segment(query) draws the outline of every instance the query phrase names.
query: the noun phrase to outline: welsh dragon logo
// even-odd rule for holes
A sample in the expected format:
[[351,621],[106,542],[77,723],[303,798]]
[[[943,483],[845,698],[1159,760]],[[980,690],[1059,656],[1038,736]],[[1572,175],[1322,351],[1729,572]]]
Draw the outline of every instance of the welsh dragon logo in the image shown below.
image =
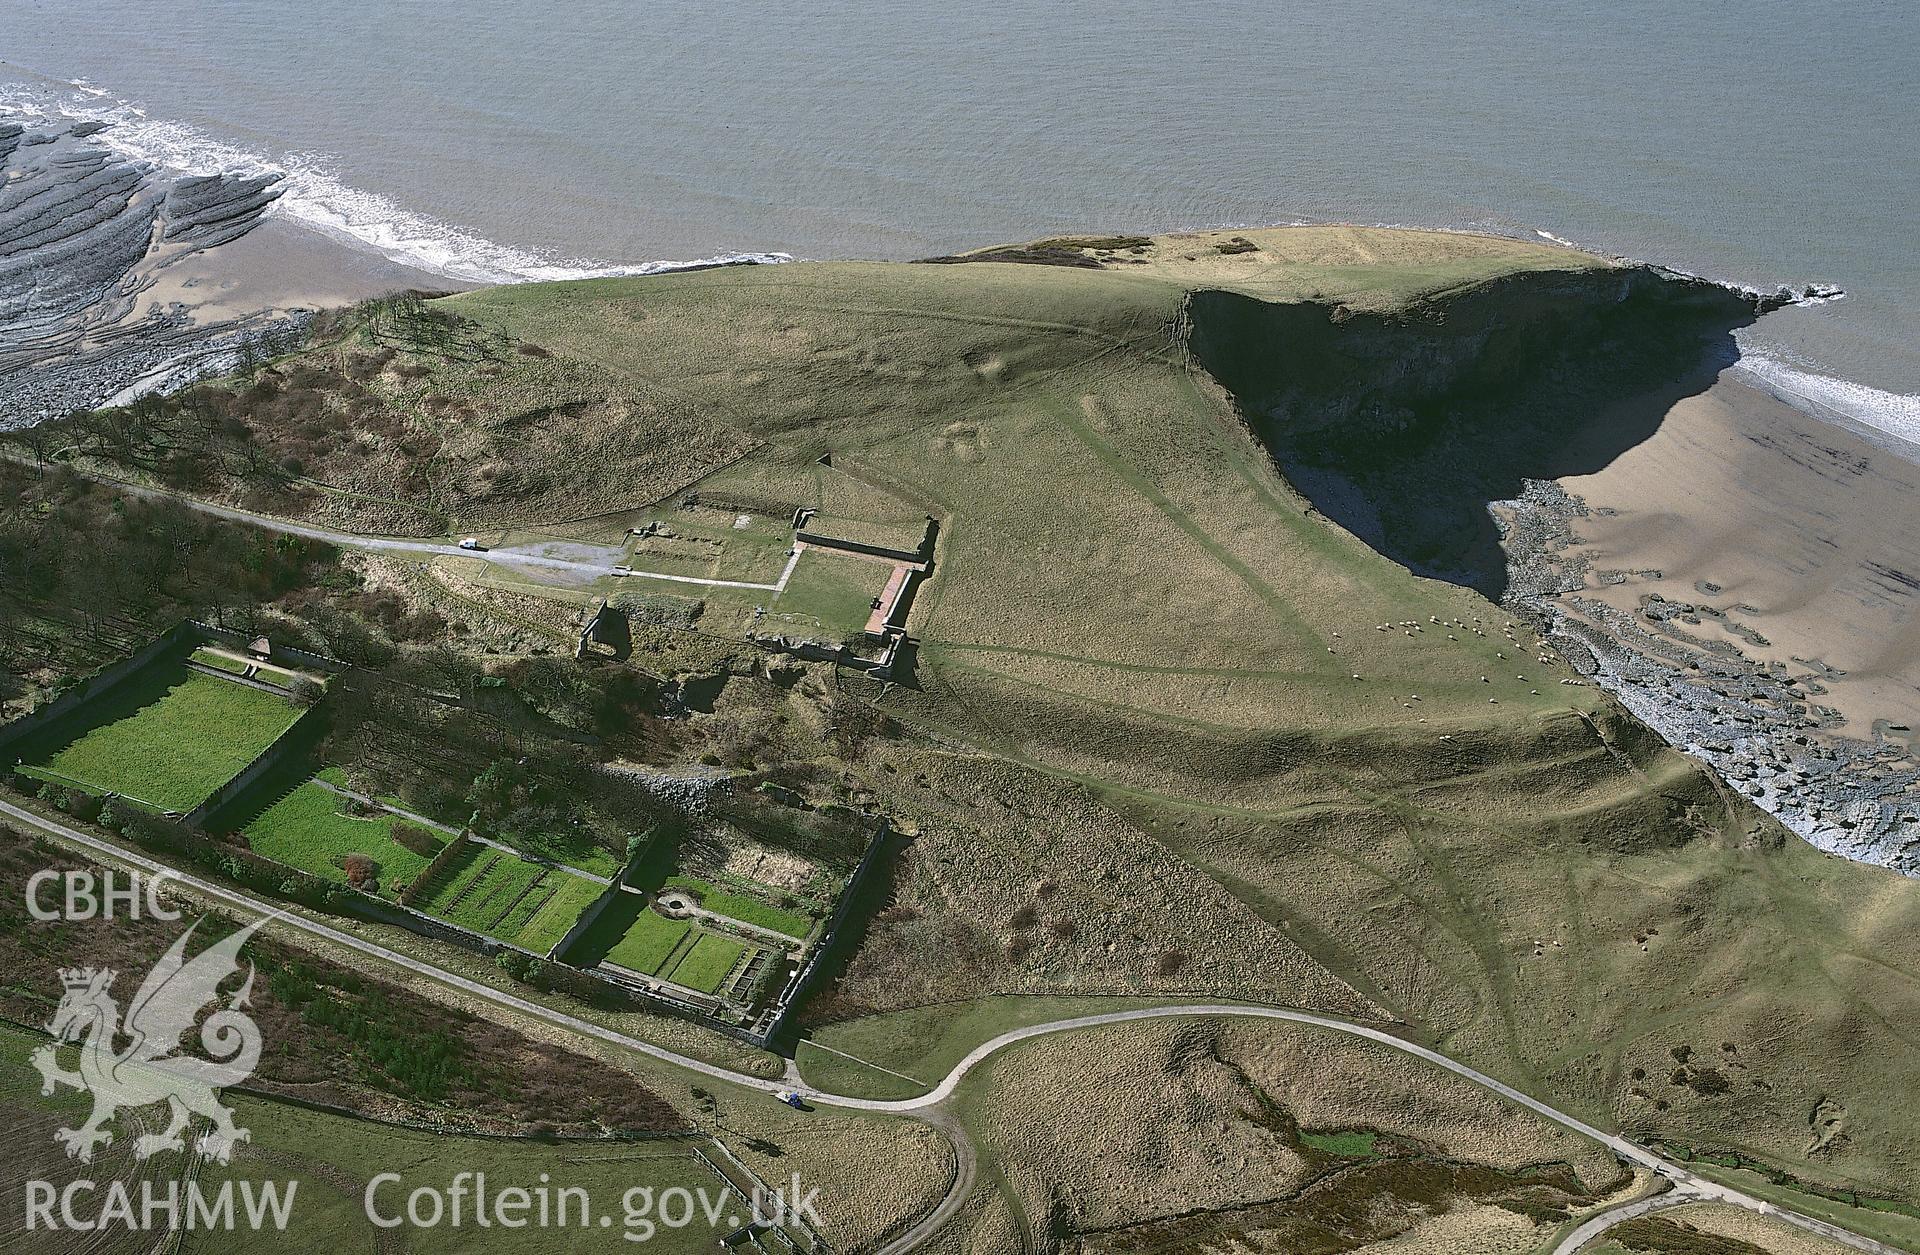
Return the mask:
[[[43,1078],[42,1095],[51,1095],[59,1085],[91,1093],[94,1106],[84,1125],[54,1133],[71,1158],[90,1163],[97,1149],[113,1142],[110,1124],[119,1110],[168,1103],[171,1115],[165,1131],[141,1135],[134,1144],[135,1158],[144,1160],[163,1150],[185,1150],[184,1135],[193,1116],[201,1117],[212,1126],[195,1144],[200,1155],[226,1164],[235,1146],[250,1139],[247,1129],[235,1125],[233,1110],[220,1102],[216,1091],[250,1077],[261,1055],[259,1026],[246,1013],[255,974],[249,963],[244,984],[199,1025],[200,1042],[210,1059],[181,1054],[182,1038],[200,1018],[202,1010],[219,999],[218,987],[240,969],[239,950],[265,919],[245,927],[189,959],[186,950],[198,922],[184,933],[148,974],[121,1018],[119,1005],[109,992],[116,970],[89,968],[61,970],[64,994],[47,1028],[58,1044],[37,1048],[31,1061]],[[78,1071],[67,1071],[57,1060],[61,1046],[79,1043]]]

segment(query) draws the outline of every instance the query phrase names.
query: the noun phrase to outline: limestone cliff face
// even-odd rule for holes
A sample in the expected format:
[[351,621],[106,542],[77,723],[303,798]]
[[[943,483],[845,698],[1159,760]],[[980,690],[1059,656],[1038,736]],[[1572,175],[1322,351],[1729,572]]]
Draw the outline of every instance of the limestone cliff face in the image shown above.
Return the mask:
[[1446,294],[1388,314],[1322,304],[1274,304],[1225,290],[1196,291],[1189,300],[1190,346],[1198,361],[1229,391],[1290,479],[1327,515],[1418,572],[1472,585],[1496,597],[1504,590],[1504,565],[1485,503],[1517,496],[1524,480],[1590,472],[1652,433],[1674,399],[1705,386],[1715,367],[1733,359],[1732,332],[1791,297],[1758,297],[1709,282],[1642,267],[1520,273]]
[[[1777,665],[1750,660],[1734,649],[1694,650],[1681,634],[1661,636],[1649,616],[1615,613],[1589,600],[1576,612],[1554,593],[1581,587],[1525,542],[1529,527],[1546,539],[1571,516],[1571,498],[1549,480],[1599,469],[1656,430],[1675,401],[1706,386],[1732,352],[1731,333],[1792,296],[1762,297],[1644,267],[1515,275],[1385,315],[1311,304],[1275,305],[1221,290],[1195,293],[1188,308],[1193,354],[1232,395],[1287,477],[1326,515],[1417,572],[1469,584],[1545,619],[1554,647],[1658,734],[1712,766],[1728,784],[1820,849],[1920,875],[1920,839],[1907,821],[1914,772],[1891,765],[1881,741],[1832,732],[1805,688]],[[1508,553],[1487,509],[1490,501],[1511,502],[1509,516],[1529,521]],[[1622,715],[1604,737],[1611,744],[1652,733]],[[1509,588],[1509,557],[1522,580]]]

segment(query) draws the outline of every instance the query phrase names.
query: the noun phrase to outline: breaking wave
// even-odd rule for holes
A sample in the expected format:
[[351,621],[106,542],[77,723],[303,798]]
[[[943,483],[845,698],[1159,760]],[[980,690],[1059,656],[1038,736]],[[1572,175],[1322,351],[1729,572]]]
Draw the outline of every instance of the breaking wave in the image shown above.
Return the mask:
[[213,138],[187,124],[150,118],[145,111],[85,81],[62,84],[63,90],[21,83],[0,84],[0,117],[30,122],[94,122],[107,126],[90,139],[127,158],[184,174],[279,175],[283,190],[272,213],[290,217],[329,235],[373,249],[394,262],[455,279],[483,283],[499,283],[613,277],[723,264],[785,262],[793,259],[785,253],[732,253],[690,260],[618,264],[546,256],[492,241],[400,206],[384,196],[349,186],[328,171],[326,157],[316,154],[288,154],[271,158]]
[[1745,349],[1736,366],[1776,395],[1811,412],[1837,415],[1899,439],[1920,449],[1920,396],[1897,393],[1805,370],[1783,361],[1763,350]]

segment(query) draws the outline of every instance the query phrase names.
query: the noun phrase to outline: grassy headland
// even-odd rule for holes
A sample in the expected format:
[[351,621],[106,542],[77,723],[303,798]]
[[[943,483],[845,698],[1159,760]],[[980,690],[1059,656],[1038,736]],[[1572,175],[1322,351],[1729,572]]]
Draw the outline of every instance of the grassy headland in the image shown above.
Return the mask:
[[[1920,1130],[1906,1092],[1920,1064],[1920,893],[1910,881],[1820,856],[1646,731],[1477,590],[1472,510],[1522,477],[1557,473],[1635,435],[1591,424],[1630,393],[1657,405],[1689,387],[1692,360],[1755,312],[1731,293],[1537,244],[1433,233],[1306,228],[1036,245],[955,265],[810,264],[497,288],[342,325],[337,336],[240,382],[199,388],[136,419],[95,418],[56,428],[80,463],[305,516],[436,533],[491,524],[610,543],[688,489],[777,515],[802,506],[883,529],[929,514],[939,522],[933,575],[912,605],[910,671],[889,684],[843,673],[810,710],[728,680],[700,719],[746,721],[745,691],[786,717],[753,762],[789,755],[848,780],[910,836],[842,973],[811,1013],[820,1025],[985,995],[1222,995],[1402,1021],[1421,1037],[1564,1108],[1642,1136],[1738,1147],[1803,1179],[1906,1198],[1920,1175]],[[665,671],[719,648],[700,634],[772,599],[718,590],[659,615],[632,659]],[[887,1053],[885,1067],[919,1078],[954,1041]],[[764,677],[736,659],[712,671]]]

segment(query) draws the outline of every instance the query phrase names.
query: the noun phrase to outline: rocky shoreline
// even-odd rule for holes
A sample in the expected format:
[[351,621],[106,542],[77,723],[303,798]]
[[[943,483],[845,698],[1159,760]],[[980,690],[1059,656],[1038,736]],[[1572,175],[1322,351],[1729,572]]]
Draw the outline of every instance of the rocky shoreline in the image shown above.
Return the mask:
[[1683,602],[1645,593],[1631,615],[1586,594],[1597,585],[1619,582],[1636,573],[1596,569],[1576,550],[1575,521],[1595,511],[1555,481],[1531,480],[1518,498],[1492,504],[1509,563],[1508,609],[1531,617],[1562,656],[1675,746],[1713,767],[1722,779],[1817,848],[1832,854],[1920,876],[1920,819],[1911,800],[1920,789],[1919,738],[1910,726],[1877,720],[1866,739],[1845,730],[1838,712],[1820,700],[1842,673],[1818,658],[1795,658],[1792,665],[1754,660],[1732,641],[1693,631],[1714,620],[1732,637],[1764,646],[1766,639],[1740,619],[1753,608],[1731,602],[1711,583],[1697,587],[1699,601]]
[[[231,369],[248,352],[280,352],[303,335],[315,307],[405,285],[403,269],[371,270],[307,308],[286,299],[289,287],[257,283],[259,272],[298,272],[289,238],[249,242],[278,197],[279,175],[254,173],[176,174],[113,153],[99,123],[0,124],[0,431]],[[1540,625],[1548,640],[1582,672],[1675,745],[1713,766],[1723,779],[1821,850],[1920,876],[1918,740],[1911,726],[1881,718],[1864,738],[1821,699],[1841,672],[1817,658],[1749,658],[1739,643],[1768,644],[1746,620],[1755,612],[1703,581],[1693,601],[1644,592],[1632,612],[1594,596],[1595,589],[1661,573],[1594,570],[1579,549],[1575,521],[1599,513],[1554,480],[1523,478],[1518,497],[1489,503],[1506,569],[1504,588],[1490,592]],[[1645,289],[1688,318],[1719,301],[1721,321],[1740,323],[1781,304],[1828,293],[1741,294],[1683,276],[1650,271],[1563,278],[1558,286]],[[1468,335],[1455,353],[1427,328],[1382,329],[1378,338],[1396,365],[1381,372],[1409,395],[1446,392],[1445,382],[1485,348],[1485,334]],[[1314,496],[1359,534],[1391,551],[1373,504],[1337,476]],[[1608,351],[1633,366],[1663,339],[1614,329]],[[247,300],[208,297],[221,267],[249,274]],[[1328,429],[1350,437],[1355,415],[1321,404]],[[1411,423],[1409,403],[1373,403],[1367,414]],[[355,265],[330,251],[310,267],[328,274]],[[1318,317],[1305,307],[1264,311],[1272,318]],[[1548,282],[1533,282],[1570,309],[1581,305]],[[1311,459],[1290,469],[1315,484]],[[1417,496],[1386,492],[1375,499],[1403,503]],[[1445,534],[1422,518],[1421,535]]]
[[147,163],[121,157],[99,139],[109,128],[100,122],[0,122],[0,428],[17,427],[108,400],[134,387],[226,364],[252,339],[289,334],[281,315],[200,319],[185,302],[155,300],[155,291],[170,269],[243,237],[261,221],[279,195],[279,176],[266,174],[171,175]]

